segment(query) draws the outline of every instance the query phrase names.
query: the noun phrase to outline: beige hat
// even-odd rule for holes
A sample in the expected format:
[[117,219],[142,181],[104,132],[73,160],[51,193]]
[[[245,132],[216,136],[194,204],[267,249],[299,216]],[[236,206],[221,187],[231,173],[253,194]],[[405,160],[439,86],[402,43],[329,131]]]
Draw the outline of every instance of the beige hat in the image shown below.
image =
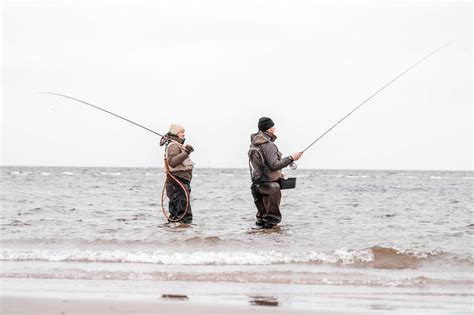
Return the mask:
[[178,124],[171,124],[170,129],[169,127],[169,132],[176,135],[180,132],[185,130],[186,129],[182,126]]

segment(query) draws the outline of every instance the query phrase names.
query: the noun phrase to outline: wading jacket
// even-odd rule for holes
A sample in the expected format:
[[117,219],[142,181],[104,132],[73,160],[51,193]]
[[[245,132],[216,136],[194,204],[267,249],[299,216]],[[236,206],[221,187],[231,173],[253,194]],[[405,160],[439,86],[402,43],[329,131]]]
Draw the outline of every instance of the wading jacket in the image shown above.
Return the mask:
[[282,159],[282,154],[278,149],[274,142],[277,138],[276,136],[266,132],[260,131],[251,135],[251,143],[249,151],[249,162],[251,170],[252,181],[257,183],[260,182],[277,181],[282,177],[281,170],[293,162],[293,158],[289,156]]
[[[166,155],[168,162],[169,167],[171,174],[178,177],[186,180],[191,181],[194,164],[189,157],[189,153],[184,150],[176,143],[170,142],[166,150]],[[173,140],[183,144],[184,140],[169,133],[168,137]]]

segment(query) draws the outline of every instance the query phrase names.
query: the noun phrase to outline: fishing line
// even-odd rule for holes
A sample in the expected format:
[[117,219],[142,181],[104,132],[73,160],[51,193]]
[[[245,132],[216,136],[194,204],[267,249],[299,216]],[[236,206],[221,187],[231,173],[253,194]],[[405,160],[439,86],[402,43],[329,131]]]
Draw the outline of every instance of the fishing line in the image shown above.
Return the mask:
[[411,70],[430,57],[438,52],[442,49],[449,45],[451,43],[447,43],[428,54],[414,64],[398,75],[391,80],[366,99],[356,107],[350,112],[343,117],[322,134],[301,152],[305,152],[307,150],[339,124],[343,121],[354,112],[364,105],[366,103],[375,96],[394,82],[401,77]]

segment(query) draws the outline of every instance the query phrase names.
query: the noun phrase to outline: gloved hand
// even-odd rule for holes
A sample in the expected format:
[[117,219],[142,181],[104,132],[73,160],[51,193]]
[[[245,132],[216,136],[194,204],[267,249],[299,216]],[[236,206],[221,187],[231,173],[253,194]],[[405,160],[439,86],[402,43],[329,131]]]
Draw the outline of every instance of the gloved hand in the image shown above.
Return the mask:
[[298,152],[292,155],[293,162],[294,161],[296,161],[300,159],[303,154],[303,152]]
[[186,144],[184,148],[185,151],[189,154],[194,151],[194,149],[191,145],[187,144]]

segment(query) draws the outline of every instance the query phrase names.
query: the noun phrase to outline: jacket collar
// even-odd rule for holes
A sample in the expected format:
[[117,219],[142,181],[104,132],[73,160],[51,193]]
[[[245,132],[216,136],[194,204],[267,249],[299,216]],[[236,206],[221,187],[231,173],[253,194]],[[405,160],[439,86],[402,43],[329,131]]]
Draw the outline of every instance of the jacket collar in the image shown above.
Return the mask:
[[270,141],[274,142],[277,138],[277,136],[268,132],[267,133],[266,131],[262,133],[268,137]]
[[167,135],[168,138],[181,144],[183,144],[185,141],[185,139],[182,139],[180,138],[176,135],[168,132]]

